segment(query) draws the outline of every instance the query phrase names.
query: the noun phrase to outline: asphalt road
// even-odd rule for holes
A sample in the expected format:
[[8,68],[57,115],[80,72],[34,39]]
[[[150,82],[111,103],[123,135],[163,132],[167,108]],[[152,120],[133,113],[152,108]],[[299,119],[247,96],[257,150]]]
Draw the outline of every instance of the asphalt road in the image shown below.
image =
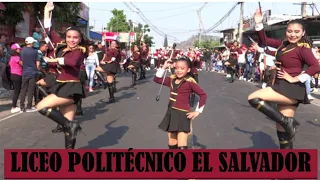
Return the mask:
[[[83,101],[84,116],[76,119],[82,122],[83,131],[87,136],[78,135],[76,148],[84,149],[91,148],[146,148],[167,148],[167,137],[166,133],[158,129],[158,125],[161,121],[165,113],[169,95],[169,88],[163,88],[160,101],[156,102],[155,99],[160,86],[152,81],[154,72],[149,71],[147,75],[148,79],[140,83],[134,88],[130,88],[131,78],[128,74],[118,78],[119,83],[117,85],[118,91],[115,95],[117,102],[111,105],[105,103],[109,96],[107,90],[97,90]],[[241,81],[236,81],[232,84],[228,83],[222,75],[209,72],[201,72],[199,76],[201,87],[208,93],[208,99],[203,113],[193,123],[194,136],[188,144],[194,144],[195,148],[218,149],[268,148],[273,149],[279,147],[274,123],[250,106],[247,101],[247,95],[257,89],[253,84]],[[52,134],[50,130],[57,125],[38,113],[23,113],[0,122],[0,157],[3,157],[3,149],[8,148],[64,148],[63,134]],[[297,135],[294,147],[304,149],[309,148],[316,149],[320,147],[320,118],[319,107],[315,105],[300,105],[295,117],[302,123]],[[0,158],[0,169],[3,169],[3,158]],[[3,171],[0,170],[0,179],[3,179]]]

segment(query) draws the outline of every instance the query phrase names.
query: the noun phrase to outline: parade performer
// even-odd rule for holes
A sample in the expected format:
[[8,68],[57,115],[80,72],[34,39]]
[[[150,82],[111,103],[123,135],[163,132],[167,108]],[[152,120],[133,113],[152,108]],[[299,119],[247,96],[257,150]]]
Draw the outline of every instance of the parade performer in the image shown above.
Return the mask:
[[[65,134],[65,149],[75,149],[76,137],[81,128],[79,124],[73,122],[76,106],[76,105],[80,99],[85,97],[85,89],[79,79],[80,66],[85,57],[86,49],[79,45],[84,44],[84,39],[80,30],[75,27],[71,27],[66,30],[65,44],[57,47],[56,49],[54,58],[44,58],[48,62],[58,64],[61,68],[61,74],[58,75],[55,83],[48,91],[50,94],[39,102],[37,105],[37,109],[42,115],[46,116],[62,126]],[[50,13],[54,8],[53,2],[48,2],[45,7],[44,12],[44,27],[47,31],[51,26]],[[52,42],[56,43],[61,41],[60,37],[51,28],[50,35]],[[55,107],[60,107],[60,111],[56,110]]]
[[[86,82],[88,79],[87,73],[86,72],[86,68],[84,62],[85,61],[82,61],[80,66],[79,79],[82,84],[85,88],[86,84]],[[76,113],[74,114],[77,116],[83,116],[82,101],[82,97],[77,103],[76,109]],[[85,55],[88,56],[88,53]],[[83,91],[86,92],[88,91]]]
[[118,49],[120,45],[120,44],[117,40],[113,40],[110,45],[110,47],[108,51],[107,52],[105,60],[100,62],[100,64],[97,68],[96,70],[100,72],[104,72],[107,74],[106,76],[109,93],[110,98],[109,99],[108,104],[116,102],[115,101],[115,99],[114,94],[116,90],[115,83],[115,75],[121,72],[120,66],[121,56],[121,51],[119,50]]
[[[85,72],[85,67],[83,63],[82,63],[80,67],[79,77],[80,81],[83,85],[84,87],[87,79],[88,81],[86,70]],[[83,115],[82,102],[82,98],[77,102],[76,107],[75,116],[83,116],[84,114]],[[51,131],[54,133],[58,133],[63,132],[63,128],[59,123],[56,128]],[[51,84],[55,85],[55,80],[57,79],[54,79],[54,81],[52,81],[54,76],[52,76],[48,78],[53,78],[51,79],[52,80],[50,81],[54,83],[50,83],[49,81],[49,85],[50,87],[53,85],[50,85]],[[40,87],[39,90],[41,91]]]
[[[95,52],[98,56],[99,60],[99,62],[104,62],[104,61],[106,57],[106,52],[107,48],[103,47],[101,42],[98,42]],[[102,83],[105,90],[107,87],[107,83],[105,81],[104,77],[101,73],[101,72],[95,70],[95,74],[99,83]],[[97,80],[96,82],[95,80],[95,87],[98,83]]]
[[154,54],[154,68],[157,70],[159,67],[159,63],[158,65],[160,58],[159,57],[160,53],[159,55],[159,51],[157,48],[156,51]]
[[149,52],[149,48],[147,44],[143,42],[141,43],[140,54],[140,62],[141,66],[140,71],[140,76],[139,80],[146,79],[146,69],[148,61]]
[[[40,71],[42,75],[43,78],[37,81],[36,84],[36,92],[35,94],[36,104],[45,97],[48,96],[48,91],[52,86],[56,84],[56,79],[58,75],[60,72],[56,63],[52,63],[44,61],[44,57],[46,57],[48,51],[53,51],[53,48],[48,48],[51,46],[48,46],[46,42],[40,42],[40,49],[38,50],[40,62]],[[62,126],[58,124],[56,128],[51,131],[55,133],[63,132]]]
[[132,86],[136,85],[137,75],[137,73],[141,65],[140,62],[140,54],[139,47],[137,45],[133,45],[131,50],[132,52],[132,59],[129,64],[128,67],[132,73]]
[[[198,65],[200,62],[200,57],[198,56],[196,56],[196,52],[193,50],[192,49],[189,53],[189,57],[191,61],[191,73],[193,78],[195,79],[196,83],[199,83],[198,72]],[[190,106],[193,107],[194,105],[195,98],[195,94],[193,92],[190,97]]]
[[235,65],[236,66],[238,62],[238,55],[241,54],[242,54],[242,50],[238,47],[238,43],[236,40],[230,47],[230,52],[229,59],[225,62],[224,66],[225,65],[227,70],[227,74],[230,75],[230,83],[234,82],[236,71]]
[[[288,22],[286,33],[287,40],[284,41],[273,39],[266,37],[262,22],[263,18],[260,8],[256,10],[254,17],[256,25],[255,28],[258,34],[259,40],[263,45],[273,47],[278,49],[276,53],[276,59],[280,64],[275,82],[273,86],[258,90],[249,95],[248,100],[252,107],[256,108],[277,123],[277,133],[280,145],[280,149],[293,149],[293,142],[296,131],[299,125],[298,121],[294,119],[294,115],[299,103],[304,103],[308,102],[306,90],[304,83],[306,80],[315,74],[320,71],[320,67],[311,50],[311,44],[305,33],[305,27],[302,20],[293,20]],[[303,64],[307,64],[309,66],[303,73],[302,70]],[[278,109],[274,108],[270,103],[274,102],[278,105]]]
[[[166,70],[172,63],[171,59],[167,60],[162,68],[158,70],[154,79],[156,83],[164,85],[170,87],[170,95],[168,109],[162,121],[158,127],[162,130],[168,132],[168,143],[169,149],[187,149],[187,142],[188,134],[191,130],[191,122],[203,111],[207,97],[207,95],[196,82],[191,76],[191,61],[187,58],[182,57],[176,61],[175,70],[175,74],[168,77],[163,77]],[[189,103],[189,98],[192,91],[200,96],[200,100],[196,109],[196,111],[192,112]]]
[[174,74],[175,67],[175,63],[177,59],[179,54],[179,50],[175,50],[173,47],[169,52],[168,54],[170,55],[173,54],[171,59],[173,62],[170,67],[170,70],[171,74]]

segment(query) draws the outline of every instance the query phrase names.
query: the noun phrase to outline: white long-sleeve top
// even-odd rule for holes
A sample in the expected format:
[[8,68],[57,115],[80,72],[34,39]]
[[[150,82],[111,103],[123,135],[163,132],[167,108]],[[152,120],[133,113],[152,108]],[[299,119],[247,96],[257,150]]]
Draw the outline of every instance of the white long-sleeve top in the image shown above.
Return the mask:
[[84,62],[85,66],[87,64],[96,64],[94,65],[99,66],[99,59],[97,53],[94,53],[90,55],[86,58],[85,58]]

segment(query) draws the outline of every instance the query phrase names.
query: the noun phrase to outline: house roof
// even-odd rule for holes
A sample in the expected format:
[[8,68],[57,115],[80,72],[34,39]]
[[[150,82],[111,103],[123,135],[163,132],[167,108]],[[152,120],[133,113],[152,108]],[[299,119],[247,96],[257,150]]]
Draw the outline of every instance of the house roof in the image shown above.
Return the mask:
[[227,29],[221,30],[218,32],[223,32],[235,30],[235,28],[229,28]]

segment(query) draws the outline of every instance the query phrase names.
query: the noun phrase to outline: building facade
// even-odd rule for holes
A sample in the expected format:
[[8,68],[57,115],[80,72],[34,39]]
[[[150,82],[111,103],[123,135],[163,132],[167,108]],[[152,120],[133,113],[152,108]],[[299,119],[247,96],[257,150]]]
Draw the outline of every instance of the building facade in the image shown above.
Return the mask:
[[[13,27],[1,24],[0,25],[0,35],[5,35],[7,38],[7,43],[14,42],[23,43],[25,38],[32,35],[34,28],[37,24],[39,24],[37,19],[36,16],[32,10],[31,5],[31,3],[24,2],[26,9],[23,13],[23,15],[24,21],[20,23],[15,27],[16,31],[15,35],[13,32]],[[81,30],[88,38],[89,30],[89,7],[82,3],[81,4],[81,9],[79,13],[79,16],[77,24],[81,29]],[[55,28],[58,29],[62,27],[67,27],[71,26],[71,24],[63,23],[53,23]],[[51,20],[54,21],[54,19]]]

